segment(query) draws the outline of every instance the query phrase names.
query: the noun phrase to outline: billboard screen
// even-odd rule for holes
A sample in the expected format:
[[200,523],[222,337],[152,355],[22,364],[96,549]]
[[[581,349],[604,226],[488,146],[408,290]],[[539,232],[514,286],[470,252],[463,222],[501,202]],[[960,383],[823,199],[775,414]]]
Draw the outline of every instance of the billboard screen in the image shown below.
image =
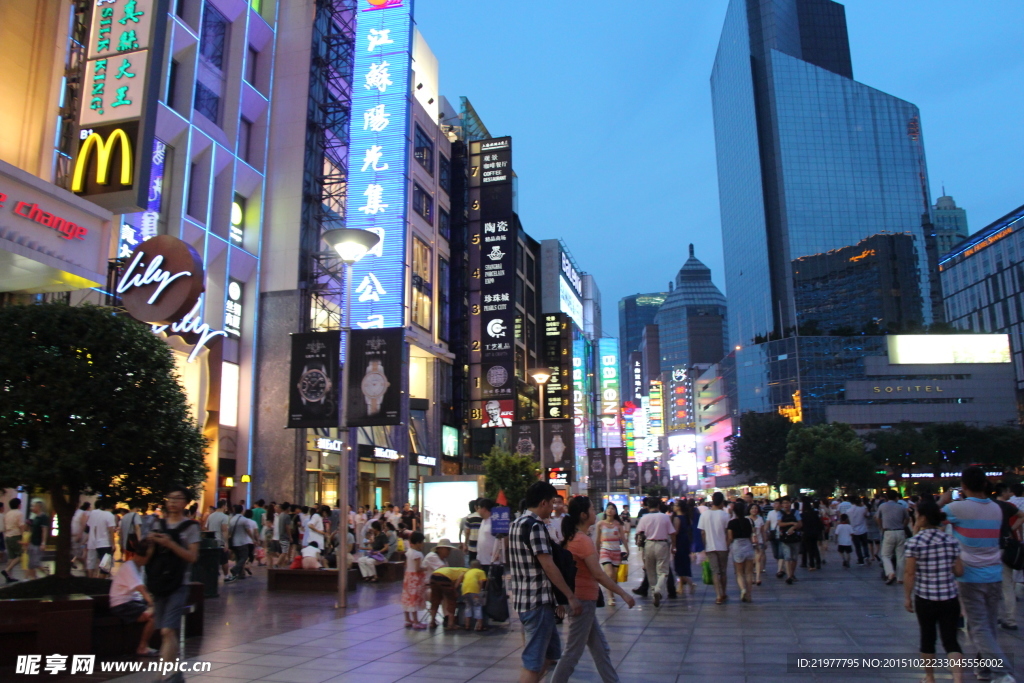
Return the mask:
[[1011,363],[1008,335],[1002,334],[956,334],[954,335],[889,335],[888,341],[889,362],[893,364],[949,364],[972,363]]

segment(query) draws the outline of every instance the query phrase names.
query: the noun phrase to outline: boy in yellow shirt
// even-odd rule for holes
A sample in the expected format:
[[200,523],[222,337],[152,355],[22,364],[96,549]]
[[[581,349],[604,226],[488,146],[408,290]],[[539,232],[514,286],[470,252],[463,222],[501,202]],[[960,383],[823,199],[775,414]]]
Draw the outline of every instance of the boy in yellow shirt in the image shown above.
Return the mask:
[[486,631],[483,622],[483,612],[484,598],[482,594],[482,589],[486,584],[487,578],[485,573],[481,568],[481,563],[474,559],[470,564],[470,569],[466,572],[462,582],[462,595],[465,605],[465,630],[471,630],[470,625],[471,618],[476,620],[476,626],[475,631]]

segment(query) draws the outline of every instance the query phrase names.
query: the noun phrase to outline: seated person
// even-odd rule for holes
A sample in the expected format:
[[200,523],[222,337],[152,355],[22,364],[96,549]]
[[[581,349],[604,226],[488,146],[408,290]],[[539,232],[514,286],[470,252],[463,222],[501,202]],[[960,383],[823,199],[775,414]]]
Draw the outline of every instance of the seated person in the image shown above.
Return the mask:
[[153,599],[146,587],[140,569],[149,562],[155,546],[146,538],[135,544],[135,553],[131,559],[124,562],[111,583],[109,598],[110,612],[125,623],[144,623],[142,635],[136,651],[138,655],[153,656],[157,654],[157,650],[149,648],[148,644],[154,630],[153,613]]
[[302,558],[301,569],[319,569],[323,568],[323,559],[317,541],[311,541],[301,552]]

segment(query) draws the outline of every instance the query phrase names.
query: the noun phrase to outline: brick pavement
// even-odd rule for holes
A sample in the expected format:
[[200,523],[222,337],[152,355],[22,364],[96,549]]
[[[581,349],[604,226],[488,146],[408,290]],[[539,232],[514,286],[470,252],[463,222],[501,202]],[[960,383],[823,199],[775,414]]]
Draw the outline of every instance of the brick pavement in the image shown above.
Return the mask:
[[[602,622],[622,681],[647,683],[712,681],[716,683],[771,683],[784,680],[919,681],[921,671],[875,671],[861,677],[831,672],[818,675],[786,673],[787,652],[814,656],[892,654],[915,656],[917,648],[917,620],[902,607],[902,587],[882,584],[877,566],[842,569],[834,550],[822,572],[798,571],[798,582],[790,587],[770,574],[754,592],[752,604],[741,603],[731,575],[730,598],[725,605],[715,605],[712,588],[699,585],[695,596],[666,601],[659,610],[642,598],[632,611],[621,605],[603,610]],[[222,597],[209,603],[206,637],[189,640],[187,655],[214,663],[212,672],[187,678],[196,683],[236,683],[253,680],[304,683],[464,682],[493,683],[515,681],[520,664],[521,630],[517,621],[484,634],[435,631],[414,632],[403,628],[398,585],[361,585],[345,617],[332,610],[333,596],[265,592],[260,576],[222,589]],[[1005,652],[1024,657],[1022,636],[1003,632],[1000,636]],[[572,681],[599,681],[588,654],[584,656]],[[153,680],[149,675],[118,678],[123,683]],[[639,566],[633,565],[630,588],[640,582]],[[1017,664],[1017,677],[1024,682],[1024,666]],[[939,673],[939,680],[949,680],[949,674]]]

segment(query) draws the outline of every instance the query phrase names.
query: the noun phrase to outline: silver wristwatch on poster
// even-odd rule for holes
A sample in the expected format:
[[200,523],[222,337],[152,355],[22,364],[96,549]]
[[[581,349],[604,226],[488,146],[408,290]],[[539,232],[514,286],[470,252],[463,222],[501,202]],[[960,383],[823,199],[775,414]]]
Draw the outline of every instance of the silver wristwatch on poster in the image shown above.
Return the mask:
[[382,364],[380,360],[371,360],[368,365],[363,379],[361,383],[361,387],[367,406],[367,415],[375,415],[380,412],[383,397],[390,385],[384,373]]

